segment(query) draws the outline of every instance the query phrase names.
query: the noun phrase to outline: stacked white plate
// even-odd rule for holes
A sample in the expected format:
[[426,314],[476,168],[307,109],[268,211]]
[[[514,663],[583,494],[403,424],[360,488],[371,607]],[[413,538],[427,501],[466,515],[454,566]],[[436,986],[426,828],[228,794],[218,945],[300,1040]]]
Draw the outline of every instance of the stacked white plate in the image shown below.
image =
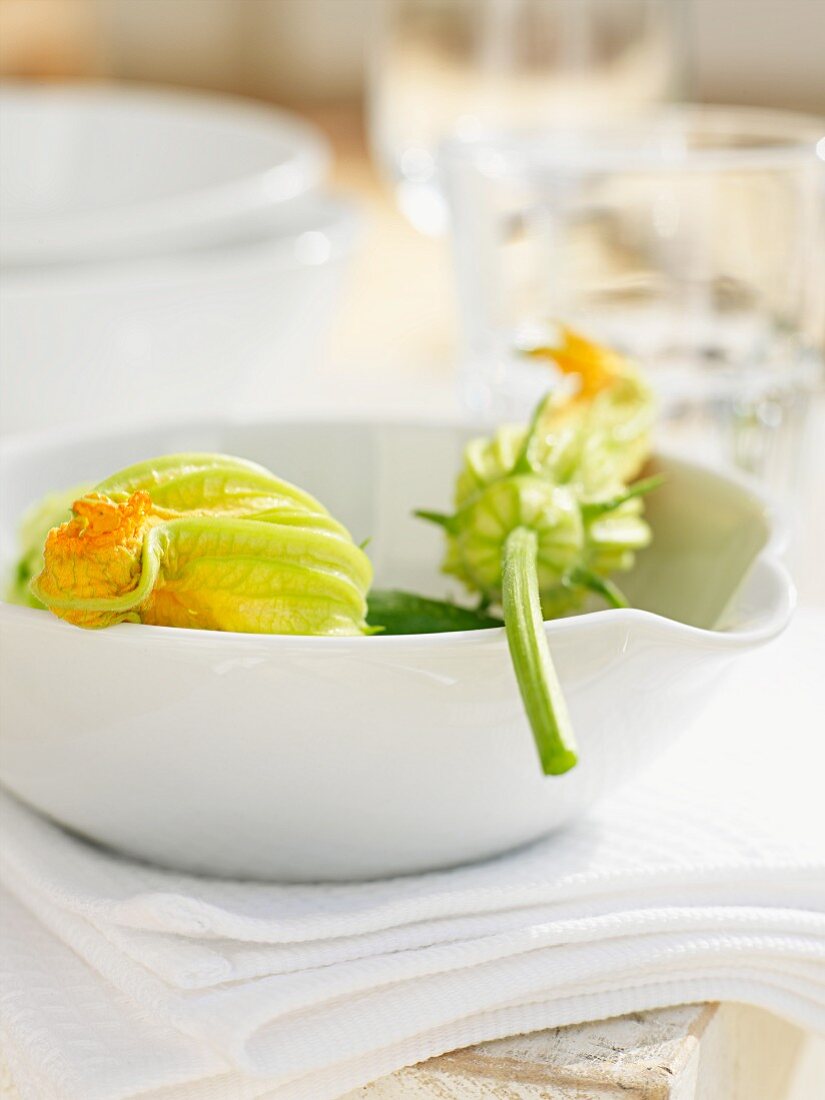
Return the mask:
[[265,106],[210,96],[110,86],[38,86],[11,84],[0,91],[0,431],[46,427],[57,422],[158,417],[186,409],[203,415],[274,407],[285,387],[310,370],[333,312],[357,226],[353,208],[321,191],[328,163],[327,144],[312,128],[287,113]]

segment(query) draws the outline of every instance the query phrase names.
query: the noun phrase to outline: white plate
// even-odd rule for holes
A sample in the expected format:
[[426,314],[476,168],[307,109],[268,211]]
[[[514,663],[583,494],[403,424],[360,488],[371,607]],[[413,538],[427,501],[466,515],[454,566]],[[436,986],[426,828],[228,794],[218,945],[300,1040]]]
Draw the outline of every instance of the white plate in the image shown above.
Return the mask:
[[77,262],[99,257],[172,250],[217,242],[241,229],[282,217],[284,204],[316,187],[324,176],[328,158],[326,143],[314,129],[287,113],[262,105],[212,96],[101,85],[44,87],[10,84],[0,92],[0,260],[5,265]]
[[[369,877],[441,867],[502,852],[573,820],[669,746],[702,711],[730,663],[783,630],[793,607],[793,587],[775,556],[776,524],[762,498],[740,481],[675,459],[660,459],[668,482],[648,499],[655,537],[628,583],[636,606],[553,621],[545,625],[580,745],[580,765],[562,777],[542,777],[501,629],[432,636],[326,638],[225,634],[124,624],[104,631],[83,631],[40,611],[0,604],[0,780],[29,804],[98,841],[159,863],[225,875],[301,880]],[[85,479],[96,480],[137,459],[180,450],[223,450],[259,461],[318,495],[360,540],[369,537],[378,582],[442,594],[448,587],[438,568],[443,549],[440,533],[410,515],[414,506],[447,507],[467,428],[432,425],[261,422],[247,425],[193,424],[93,436],[61,433],[3,445],[0,484],[0,533],[6,563],[13,557],[14,526],[24,507],[45,492]],[[724,609],[725,629],[709,628]]]

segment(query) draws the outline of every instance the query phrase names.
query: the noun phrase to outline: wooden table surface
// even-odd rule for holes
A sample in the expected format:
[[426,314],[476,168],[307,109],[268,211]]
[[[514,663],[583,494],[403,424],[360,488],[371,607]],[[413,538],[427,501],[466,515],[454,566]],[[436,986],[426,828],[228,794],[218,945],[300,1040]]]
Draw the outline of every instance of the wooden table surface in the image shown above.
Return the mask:
[[[349,1094],[341,1100],[820,1100],[825,1090],[825,1045],[812,1043],[801,1031],[760,1010],[731,1004],[676,1007],[504,1039],[453,1052],[397,1072]],[[7,1068],[0,1059],[0,1100],[21,1100],[31,1092],[18,1091]]]
[[350,1094],[345,1100],[819,1100],[825,1093],[825,1059],[822,1046],[810,1043],[801,1031],[761,1010],[727,1004],[676,1007],[504,1039],[449,1054],[397,1073]]

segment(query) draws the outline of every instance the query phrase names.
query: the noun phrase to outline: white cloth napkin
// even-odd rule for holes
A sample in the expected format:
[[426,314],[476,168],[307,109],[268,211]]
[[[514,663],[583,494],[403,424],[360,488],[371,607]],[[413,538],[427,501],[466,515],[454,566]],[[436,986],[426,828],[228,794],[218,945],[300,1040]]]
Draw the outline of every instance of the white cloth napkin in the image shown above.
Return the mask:
[[730,999],[758,1004],[809,1028],[825,1031],[825,696],[822,685],[825,615],[801,614],[784,639],[742,661],[723,700],[672,753],[577,826],[496,861],[445,872],[369,884],[275,885],[200,879],[128,861],[71,837],[5,795],[0,798],[3,885],[2,1047],[24,1100],[212,1099],[330,1100],[387,1072],[438,1053],[502,1035],[688,1001]]

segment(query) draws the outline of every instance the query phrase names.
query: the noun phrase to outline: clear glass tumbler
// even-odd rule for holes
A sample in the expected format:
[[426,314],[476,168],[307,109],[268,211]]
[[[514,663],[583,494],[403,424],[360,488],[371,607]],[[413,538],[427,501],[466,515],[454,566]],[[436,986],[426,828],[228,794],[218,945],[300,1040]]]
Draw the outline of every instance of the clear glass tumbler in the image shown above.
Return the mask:
[[809,395],[822,379],[822,351],[825,334],[825,123],[787,113],[707,106],[666,109],[631,125],[607,131],[514,133],[475,143],[452,143],[445,155],[464,342],[462,386],[466,403],[476,413],[498,418],[523,415],[551,382],[546,368],[524,352],[551,339],[560,320],[634,357],[646,368],[661,400],[663,427],[671,443],[699,449],[709,460],[731,462],[784,488],[793,478]]
[[369,99],[371,141],[376,160],[394,187],[400,207],[417,228],[433,234],[446,229],[446,214],[438,163],[440,142],[451,137],[473,140],[492,129],[504,126],[562,125],[566,127],[608,122],[632,111],[673,98],[682,91],[683,61],[682,0],[381,0],[376,6]]

